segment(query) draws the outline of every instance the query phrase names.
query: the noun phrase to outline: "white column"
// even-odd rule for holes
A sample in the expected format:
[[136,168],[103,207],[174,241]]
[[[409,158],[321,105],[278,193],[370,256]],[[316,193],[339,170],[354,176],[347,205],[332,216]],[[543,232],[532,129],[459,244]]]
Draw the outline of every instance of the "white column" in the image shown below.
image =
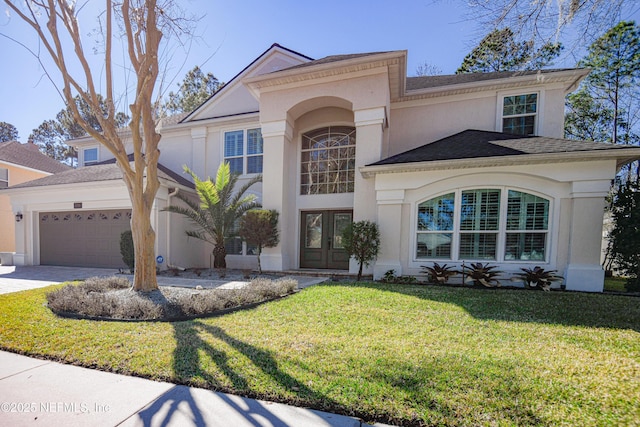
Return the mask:
[[208,175],[206,172],[206,145],[207,127],[201,127],[191,129],[192,147],[192,154],[191,169],[196,175],[202,179],[206,179]]
[[292,268],[295,264],[292,258],[295,253],[297,213],[295,206],[295,184],[296,180],[295,171],[290,168],[290,156],[296,156],[295,145],[291,143],[293,129],[287,120],[262,123],[262,133],[264,145],[263,164],[262,203],[264,209],[273,209],[279,212],[279,220],[280,242],[275,248],[264,248],[261,258],[262,268],[268,271],[282,271]]
[[[366,179],[358,172],[359,168],[371,163],[378,161],[381,157],[384,133],[384,126],[386,118],[386,111],[384,107],[364,109],[354,111],[354,118],[356,129],[356,170],[354,186],[354,192],[353,221],[367,220],[377,222],[375,182],[373,178]],[[358,272],[359,264],[351,257],[349,271],[354,274]],[[363,270],[363,274],[373,274],[373,264]]]
[[403,274],[400,254],[402,230],[402,208],[404,200],[404,190],[386,190],[377,192],[377,221],[380,231],[381,247],[374,268],[374,279],[380,279],[388,270],[395,270],[395,274],[399,276]]
[[609,189],[609,181],[585,181],[573,183],[572,194],[571,225],[569,237],[569,255],[565,278],[567,290],[575,290],[593,292],[602,292],[604,287],[604,271],[600,263],[603,220],[605,204],[605,198]]

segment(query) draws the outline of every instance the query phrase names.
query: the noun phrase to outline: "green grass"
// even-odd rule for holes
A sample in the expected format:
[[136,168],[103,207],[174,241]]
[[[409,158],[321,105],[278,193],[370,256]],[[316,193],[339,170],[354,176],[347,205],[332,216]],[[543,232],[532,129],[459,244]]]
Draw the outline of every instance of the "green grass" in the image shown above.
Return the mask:
[[638,425],[640,414],[640,299],[626,296],[507,290],[483,290],[410,285],[362,284],[358,285],[333,284],[315,286],[285,299],[221,317],[173,323],[100,322],[57,318],[44,305],[47,288],[0,296],[0,348],[116,372],[215,389],[251,397],[290,403],[400,425],[459,425],[463,426]]
[[605,277],[604,289],[605,291],[626,292],[626,278],[620,277]]

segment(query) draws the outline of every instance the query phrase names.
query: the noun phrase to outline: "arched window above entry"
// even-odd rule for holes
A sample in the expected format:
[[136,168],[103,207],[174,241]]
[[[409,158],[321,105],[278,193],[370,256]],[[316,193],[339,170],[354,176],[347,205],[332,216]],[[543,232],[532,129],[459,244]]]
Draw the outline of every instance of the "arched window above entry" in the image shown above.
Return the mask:
[[503,188],[484,188],[480,189],[457,190],[422,202],[417,205],[416,243],[415,256],[417,260],[432,259],[436,260],[469,261],[479,260],[544,262],[548,259],[550,201],[542,197],[513,189]]
[[342,126],[332,126],[314,130],[306,133],[302,136],[301,161],[301,180],[300,195],[347,193],[354,191],[356,140],[356,132],[354,127]]

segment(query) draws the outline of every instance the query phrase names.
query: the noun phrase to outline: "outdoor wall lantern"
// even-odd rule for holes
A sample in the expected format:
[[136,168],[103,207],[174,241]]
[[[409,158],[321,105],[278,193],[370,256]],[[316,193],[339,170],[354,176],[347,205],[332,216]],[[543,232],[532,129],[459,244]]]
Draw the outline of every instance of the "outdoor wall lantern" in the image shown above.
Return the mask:
[[16,222],[20,222],[23,218],[23,214],[21,212],[17,212],[15,216]]

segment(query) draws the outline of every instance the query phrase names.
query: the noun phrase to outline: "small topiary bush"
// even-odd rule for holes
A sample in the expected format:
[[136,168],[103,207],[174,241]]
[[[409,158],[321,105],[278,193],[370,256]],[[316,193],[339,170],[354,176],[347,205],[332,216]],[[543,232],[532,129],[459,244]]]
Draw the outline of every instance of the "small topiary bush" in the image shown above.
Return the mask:
[[120,240],[120,254],[121,252],[123,262],[125,263],[131,272],[133,272],[135,265],[135,257],[133,239],[131,230],[128,230],[121,233]]

